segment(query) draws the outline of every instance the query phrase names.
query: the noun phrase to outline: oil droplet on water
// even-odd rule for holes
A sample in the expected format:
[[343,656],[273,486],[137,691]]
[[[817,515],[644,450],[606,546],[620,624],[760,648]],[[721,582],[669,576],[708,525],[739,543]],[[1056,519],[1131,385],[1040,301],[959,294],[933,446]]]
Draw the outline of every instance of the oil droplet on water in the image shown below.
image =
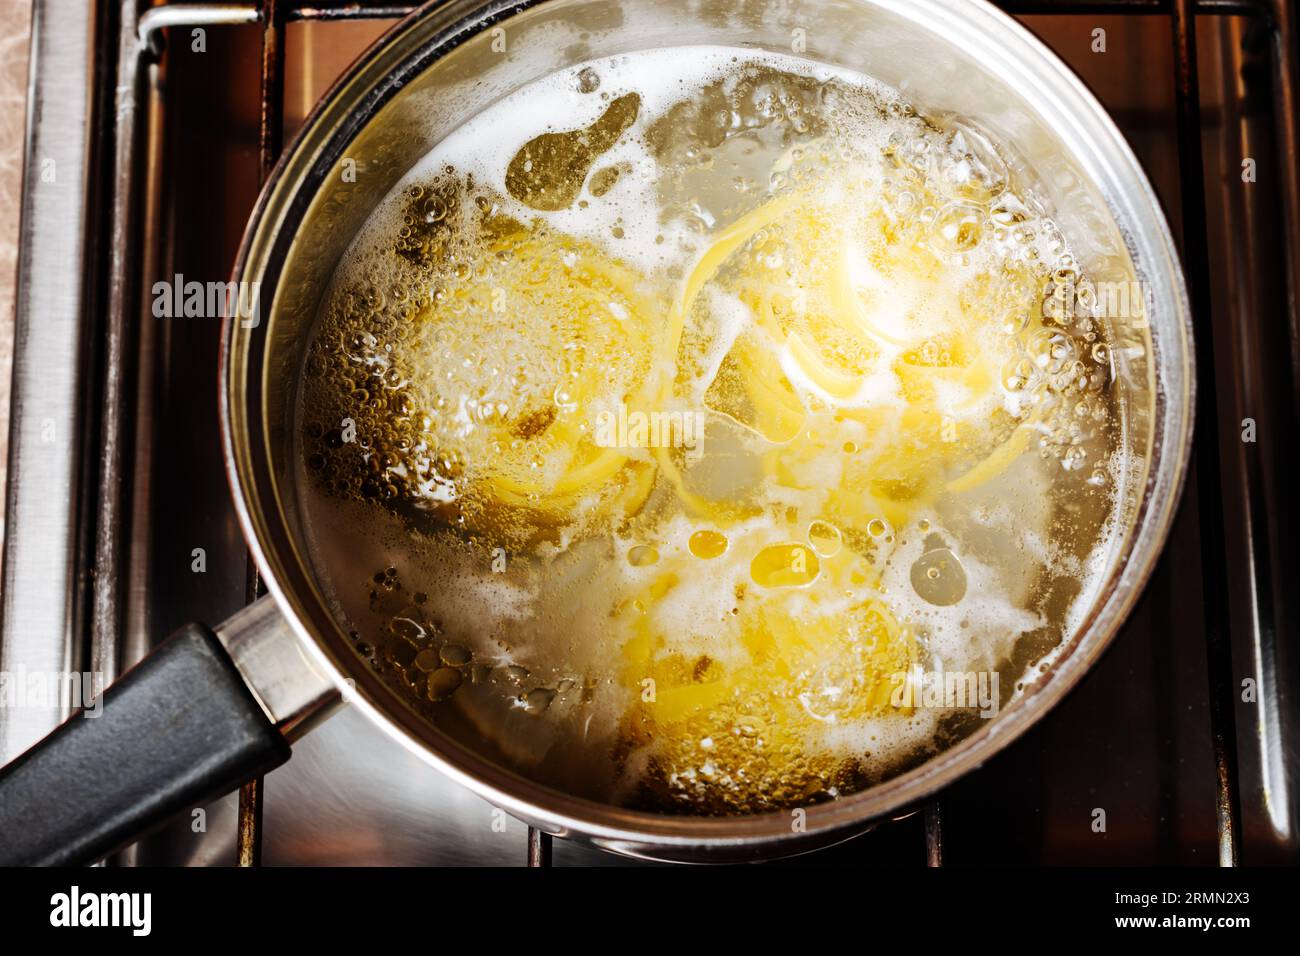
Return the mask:
[[458,645],[448,644],[441,648],[440,655],[441,659],[447,666],[460,667],[467,665],[472,660],[472,654],[468,648]]
[[728,547],[728,539],[721,532],[705,529],[697,531],[691,536],[687,545],[694,556],[707,560],[716,558],[724,554]]
[[436,701],[445,699],[451,696],[461,685],[463,678],[460,671],[451,667],[441,667],[430,674],[427,681],[427,690],[429,698]]
[[614,100],[591,126],[571,131],[544,133],[525,143],[513,157],[506,171],[505,185],[510,195],[530,208],[543,211],[555,211],[569,207],[578,196],[592,166],[602,153],[610,149],[636,119],[640,109],[640,94],[628,93]]
[[761,586],[772,588],[785,587],[803,587],[815,580],[820,568],[817,556],[811,548],[801,544],[781,544],[767,546],[759,551],[752,560],[750,570],[752,579]]
[[810,543],[819,556],[828,558],[833,556],[841,550],[842,544],[842,538],[840,530],[834,524],[816,519],[809,525],[808,538]]
[[617,183],[622,171],[619,166],[608,166],[594,172],[591,177],[588,188],[593,196],[600,197],[606,193]]
[[629,564],[635,567],[643,567],[655,564],[659,560],[659,555],[656,549],[647,545],[638,545],[631,548],[628,553],[627,557]]
[[967,589],[967,579],[965,571],[955,554],[946,546],[925,552],[912,566],[910,575],[912,585],[917,595],[929,603],[938,606],[949,606],[955,604],[963,598]]

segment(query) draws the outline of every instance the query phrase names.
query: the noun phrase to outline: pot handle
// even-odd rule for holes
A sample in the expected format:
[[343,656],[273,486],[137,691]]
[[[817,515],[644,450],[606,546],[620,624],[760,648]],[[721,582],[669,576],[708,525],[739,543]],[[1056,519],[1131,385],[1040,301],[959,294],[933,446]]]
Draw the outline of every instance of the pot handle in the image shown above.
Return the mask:
[[287,761],[290,745],[263,703],[253,693],[220,638],[204,625],[190,624],[179,629],[104,692],[97,708],[80,710],[33,747],[0,770],[0,865],[73,865],[94,862],[131,843],[181,811],[212,799]]

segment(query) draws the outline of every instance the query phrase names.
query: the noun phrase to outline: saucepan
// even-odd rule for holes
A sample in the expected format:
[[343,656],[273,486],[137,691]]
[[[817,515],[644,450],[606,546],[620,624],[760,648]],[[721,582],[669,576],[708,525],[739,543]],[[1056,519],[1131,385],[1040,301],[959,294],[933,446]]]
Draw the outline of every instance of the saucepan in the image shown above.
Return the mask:
[[[637,857],[682,861],[748,860],[805,851],[843,840],[909,808],[1006,747],[1063,698],[1104,651],[1140,593],[1170,527],[1188,460],[1194,380],[1188,301],[1170,232],[1151,186],[1113,122],[1077,77],[1015,21],[981,0],[454,0],[426,5],[385,34],[324,97],[271,176],[254,209],[232,277],[260,290],[261,322],[227,320],[221,362],[221,423],[225,458],[243,530],[270,594],[215,628],[188,625],[105,691],[98,719],[74,717],[0,773],[0,863],[76,863],[101,858],[185,809],[222,794],[290,759],[291,743],[343,700],[443,772],[506,811],[543,831]],[[924,116],[967,118],[1014,154],[1089,272],[1135,283],[1144,301],[1137,318],[1115,322],[1113,347],[1125,416],[1123,441],[1130,466],[1122,474],[1116,527],[1090,592],[1062,649],[992,721],[916,767],[860,792],[810,806],[797,828],[782,811],[727,817],[676,816],[614,806],[566,794],[518,775],[465,738],[455,739],[423,716],[361,658],[313,570],[295,476],[295,407],[300,373],[325,289],[341,257],[375,205],[439,140],[495,101],[536,79],[586,60],[647,49],[695,44],[750,47],[795,54],[869,75],[897,88]]]

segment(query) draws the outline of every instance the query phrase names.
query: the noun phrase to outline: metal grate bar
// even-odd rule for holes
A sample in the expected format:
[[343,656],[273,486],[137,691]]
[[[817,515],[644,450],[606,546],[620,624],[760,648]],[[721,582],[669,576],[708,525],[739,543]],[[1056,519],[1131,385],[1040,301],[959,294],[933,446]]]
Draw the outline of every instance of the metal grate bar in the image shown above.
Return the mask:
[[1228,603],[1224,587],[1226,560],[1220,463],[1216,376],[1209,280],[1210,273],[1202,149],[1195,21],[1189,0],[1175,0],[1171,22],[1174,48],[1181,201],[1183,209],[1183,251],[1199,356],[1194,451],[1200,522],[1202,580],[1210,695],[1210,725],[1217,779],[1216,803],[1219,861],[1221,866],[1237,865],[1240,823],[1236,767],[1236,745]]
[[280,155],[283,139],[284,79],[284,7],[279,0],[263,0],[261,18],[263,25],[261,75],[260,142],[261,181],[265,183]]
[[529,825],[528,834],[527,867],[532,868],[543,868],[552,866],[552,846],[553,840],[552,835]]
[[1297,32],[1295,0],[1270,0],[1267,4],[1272,38],[1271,51],[1274,75],[1275,121],[1282,196],[1283,230],[1291,354],[1293,401],[1295,410],[1300,418],[1300,175],[1296,175],[1300,167],[1300,37]]
[[[285,52],[283,8],[279,0],[264,0],[260,9],[260,19],[263,25],[262,40],[259,144],[260,184],[265,185],[282,151],[283,139],[284,77]],[[264,778],[259,777],[241,787],[239,795],[237,841],[237,857],[240,868],[260,866],[262,842],[262,811]],[[250,553],[247,558],[247,580],[246,597],[249,603],[261,596],[262,589],[258,568]]]
[[924,831],[927,867],[935,868],[944,866],[943,855],[943,847],[941,797],[937,795],[926,801],[923,813]]
[[340,6],[323,6],[293,5],[286,15],[287,20],[335,21],[369,19],[399,19],[408,15],[418,8],[417,5],[393,5],[357,3],[352,3]]

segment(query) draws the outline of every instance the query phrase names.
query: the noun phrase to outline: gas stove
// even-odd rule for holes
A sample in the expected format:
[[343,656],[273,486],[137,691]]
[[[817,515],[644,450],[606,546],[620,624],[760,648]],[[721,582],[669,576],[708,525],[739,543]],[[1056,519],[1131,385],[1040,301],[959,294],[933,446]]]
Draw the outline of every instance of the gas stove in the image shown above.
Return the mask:
[[[1298,432],[1300,226],[1296,5],[1288,0],[1025,0],[1000,3],[1079,72],[1127,135],[1179,234],[1196,315],[1199,387],[1208,400],[1198,417],[1196,467],[1163,558],[1127,625],[1081,687],[1020,741],[930,801],[852,841],[796,861],[898,865],[1295,863],[1299,846],[1297,614],[1287,583],[1295,579],[1296,510],[1286,450]],[[335,77],[408,7],[367,3],[313,6],[296,2],[113,4],[36,0],[29,132],[19,273],[0,640],[0,669],[92,672],[110,680],[186,620],[220,621],[259,594],[227,488],[216,422],[218,325],[203,319],[153,319],[142,293],[159,277],[225,278],[261,183],[279,152]],[[296,745],[289,764],[112,858],[112,865],[594,865],[619,858],[530,831],[413,756],[358,713],[345,709]],[[19,753],[66,717],[69,700],[0,711],[0,763]]]

